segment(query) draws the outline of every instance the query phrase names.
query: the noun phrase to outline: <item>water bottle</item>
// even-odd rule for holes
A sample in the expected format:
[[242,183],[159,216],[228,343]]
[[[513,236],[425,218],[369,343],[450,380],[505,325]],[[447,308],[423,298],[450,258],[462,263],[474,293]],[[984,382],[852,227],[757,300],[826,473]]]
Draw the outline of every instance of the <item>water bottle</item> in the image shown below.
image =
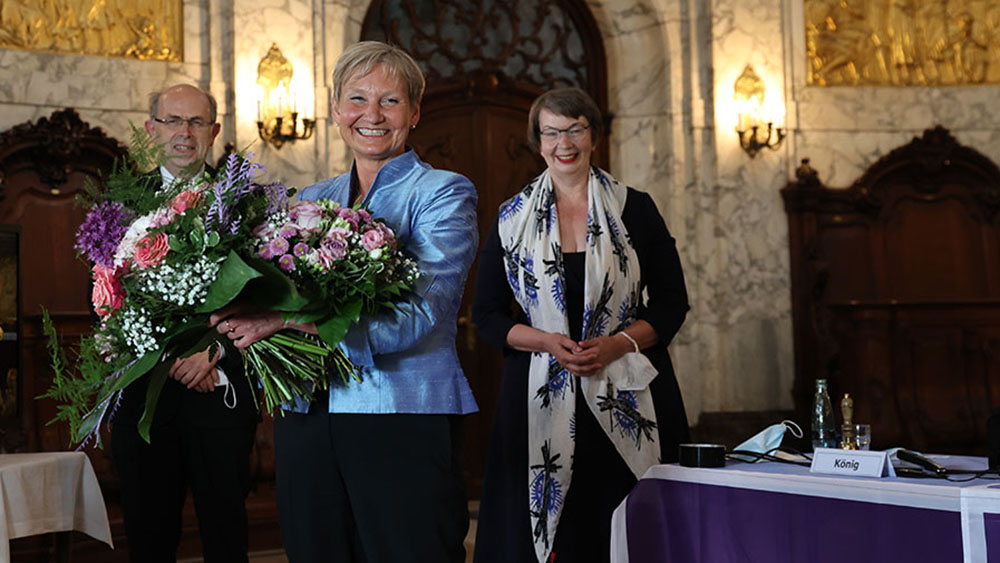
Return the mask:
[[837,448],[837,442],[832,404],[827,389],[827,379],[817,379],[812,413],[811,428],[813,448]]

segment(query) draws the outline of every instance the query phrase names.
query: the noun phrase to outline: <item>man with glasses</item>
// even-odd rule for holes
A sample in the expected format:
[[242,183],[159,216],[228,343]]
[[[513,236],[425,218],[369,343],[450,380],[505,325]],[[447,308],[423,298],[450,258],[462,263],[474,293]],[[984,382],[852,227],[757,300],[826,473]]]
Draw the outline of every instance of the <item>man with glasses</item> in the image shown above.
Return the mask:
[[[205,562],[247,562],[248,543],[245,501],[250,487],[250,454],[259,417],[252,388],[244,374],[239,353],[222,349],[210,359],[208,350],[173,362],[155,409],[148,445],[139,435],[136,427],[143,414],[149,376],[144,376],[126,388],[112,422],[112,454],[120,483],[121,501],[130,559],[133,563],[175,562],[181,532],[182,512],[188,489],[192,491]],[[206,173],[211,177],[217,172],[204,162],[221,127],[216,121],[217,104],[210,94],[192,85],[176,85],[150,95],[150,118],[144,125],[153,142],[163,148],[163,161],[159,169],[149,171],[143,178],[149,189],[175,191],[195,185]]]

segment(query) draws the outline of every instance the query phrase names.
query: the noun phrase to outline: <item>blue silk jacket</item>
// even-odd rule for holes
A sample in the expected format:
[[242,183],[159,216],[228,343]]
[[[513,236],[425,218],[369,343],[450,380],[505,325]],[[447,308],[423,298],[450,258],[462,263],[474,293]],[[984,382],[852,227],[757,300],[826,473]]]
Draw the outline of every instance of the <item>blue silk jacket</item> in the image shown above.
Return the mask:
[[[461,175],[431,168],[410,149],[381,167],[364,201],[373,216],[384,220],[394,231],[405,253],[415,259],[421,274],[413,290],[395,311],[388,311],[351,326],[342,345],[350,359],[359,368],[363,382],[337,383],[330,386],[329,413],[471,413],[479,410],[459,362],[455,345],[457,316],[467,274],[477,252],[478,238],[476,206],[477,194],[471,182]],[[305,188],[298,197],[305,200],[330,199],[349,206],[351,172]],[[309,407],[300,400],[294,410],[304,412]]]

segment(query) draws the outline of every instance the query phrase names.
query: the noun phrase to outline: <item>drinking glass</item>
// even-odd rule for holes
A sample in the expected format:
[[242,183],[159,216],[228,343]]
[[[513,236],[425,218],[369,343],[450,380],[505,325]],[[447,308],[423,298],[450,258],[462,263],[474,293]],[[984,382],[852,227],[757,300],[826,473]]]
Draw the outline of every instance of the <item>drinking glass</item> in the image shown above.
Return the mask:
[[855,424],[855,444],[858,450],[869,450],[871,439],[871,429],[869,424]]

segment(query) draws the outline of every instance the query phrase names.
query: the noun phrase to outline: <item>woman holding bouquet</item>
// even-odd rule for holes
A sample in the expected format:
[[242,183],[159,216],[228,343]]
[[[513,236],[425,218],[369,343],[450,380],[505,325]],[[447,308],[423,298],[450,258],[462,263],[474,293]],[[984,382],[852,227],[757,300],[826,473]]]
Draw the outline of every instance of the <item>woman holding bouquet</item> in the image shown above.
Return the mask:
[[[689,307],[681,267],[674,242],[650,196],[620,184],[606,172],[590,165],[590,159],[604,124],[597,106],[583,90],[568,88],[546,92],[534,102],[529,115],[528,140],[541,154],[549,167],[503,206],[481,254],[473,318],[483,337],[505,351],[504,376],[486,468],[475,553],[476,562],[608,561],[611,513],[650,465],[677,459],[677,444],[690,438],[683,404],[666,347],[682,324]],[[511,298],[521,305],[520,316],[511,318]]]
[[[377,42],[361,42],[346,49],[335,67],[332,115],[355,159],[350,171],[302,190],[301,200],[331,199],[347,207],[360,203],[394,230],[406,253],[416,260],[421,275],[411,293],[395,309],[352,325],[342,345],[363,381],[332,386],[307,405],[303,400],[275,420],[278,508],[284,543],[291,562],[359,561],[390,562],[464,561],[463,541],[468,527],[468,514],[457,446],[459,416],[478,410],[455,351],[456,319],[464,282],[477,248],[476,193],[470,181],[460,175],[431,168],[406,146],[409,131],[418,124],[425,78],[412,58],[400,49]],[[212,319],[241,349],[285,327],[280,314],[221,311]],[[296,325],[298,329],[315,332],[313,325]]]

